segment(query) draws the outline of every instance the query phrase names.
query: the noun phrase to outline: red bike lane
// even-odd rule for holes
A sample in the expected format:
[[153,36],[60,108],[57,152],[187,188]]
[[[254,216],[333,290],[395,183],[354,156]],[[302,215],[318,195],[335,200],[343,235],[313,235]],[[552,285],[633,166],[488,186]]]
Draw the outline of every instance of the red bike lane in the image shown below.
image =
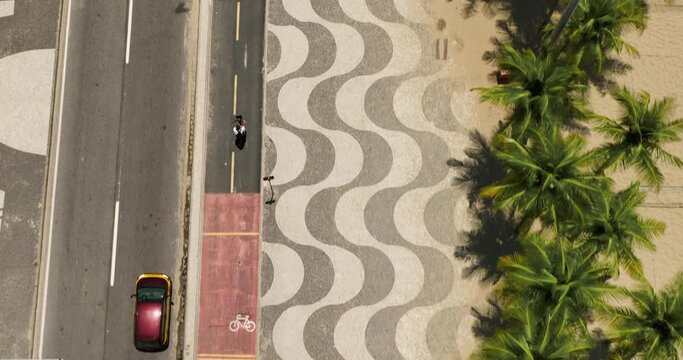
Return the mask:
[[200,300],[197,356],[199,360],[234,359],[255,359],[256,354],[257,328],[259,240],[260,193],[229,193],[227,194],[205,194],[201,268]]

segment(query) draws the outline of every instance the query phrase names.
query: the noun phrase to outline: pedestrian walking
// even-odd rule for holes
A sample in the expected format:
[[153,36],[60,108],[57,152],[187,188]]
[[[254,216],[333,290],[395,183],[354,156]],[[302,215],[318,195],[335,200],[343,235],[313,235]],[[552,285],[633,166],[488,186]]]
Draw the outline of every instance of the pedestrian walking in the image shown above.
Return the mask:
[[245,122],[243,119],[242,115],[237,115],[236,118],[235,125],[233,128],[233,132],[235,135],[235,144],[239,150],[243,150],[246,144],[246,140],[247,134]]

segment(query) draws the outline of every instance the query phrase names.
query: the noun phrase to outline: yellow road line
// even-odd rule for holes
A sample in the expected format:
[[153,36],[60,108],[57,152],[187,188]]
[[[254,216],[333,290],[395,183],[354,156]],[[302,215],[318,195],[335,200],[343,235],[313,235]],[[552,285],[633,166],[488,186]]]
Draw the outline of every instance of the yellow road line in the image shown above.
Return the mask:
[[198,354],[198,360],[209,359],[235,360],[250,360],[255,359],[255,355],[241,354]]
[[235,159],[235,155],[234,150],[231,154],[231,163],[230,182],[230,192],[233,193],[234,191],[234,175]]
[[233,92],[233,115],[234,117],[237,113],[237,99],[238,79],[238,75],[236,74],[234,75]]
[[205,236],[257,236],[261,235],[257,232],[207,232],[202,234]]
[[237,4],[236,17],[236,36],[235,40],[238,41],[239,41],[240,29],[240,3],[238,0]]

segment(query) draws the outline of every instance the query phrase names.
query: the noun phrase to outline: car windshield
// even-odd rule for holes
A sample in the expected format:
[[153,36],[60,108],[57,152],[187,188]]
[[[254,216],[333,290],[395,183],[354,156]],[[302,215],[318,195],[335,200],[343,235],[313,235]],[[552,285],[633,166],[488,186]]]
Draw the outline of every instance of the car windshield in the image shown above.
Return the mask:
[[165,295],[165,291],[163,288],[149,287],[138,288],[137,295],[137,302],[158,301],[162,301]]

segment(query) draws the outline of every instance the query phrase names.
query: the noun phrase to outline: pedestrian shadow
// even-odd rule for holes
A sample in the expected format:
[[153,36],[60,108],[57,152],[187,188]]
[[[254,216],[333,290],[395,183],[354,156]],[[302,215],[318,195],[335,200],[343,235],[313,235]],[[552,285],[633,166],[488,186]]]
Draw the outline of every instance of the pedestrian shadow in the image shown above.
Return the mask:
[[479,193],[481,189],[502,179],[505,174],[504,167],[494,155],[492,149],[487,140],[479,131],[474,131],[470,134],[471,146],[465,150],[465,160],[449,159],[447,164],[457,170],[459,175],[454,178],[453,185],[464,189],[467,193],[470,210],[476,224],[473,230],[467,231],[461,234],[462,244],[456,247],[454,254],[455,258],[468,263],[463,272],[465,277],[478,276],[481,282],[492,283],[497,282],[501,275],[497,267],[499,258],[521,250],[515,230],[516,222],[508,213],[493,210],[491,202],[480,198]]
[[190,8],[184,3],[186,2],[180,2],[176,8],[175,9],[175,14],[182,14],[190,11]]

